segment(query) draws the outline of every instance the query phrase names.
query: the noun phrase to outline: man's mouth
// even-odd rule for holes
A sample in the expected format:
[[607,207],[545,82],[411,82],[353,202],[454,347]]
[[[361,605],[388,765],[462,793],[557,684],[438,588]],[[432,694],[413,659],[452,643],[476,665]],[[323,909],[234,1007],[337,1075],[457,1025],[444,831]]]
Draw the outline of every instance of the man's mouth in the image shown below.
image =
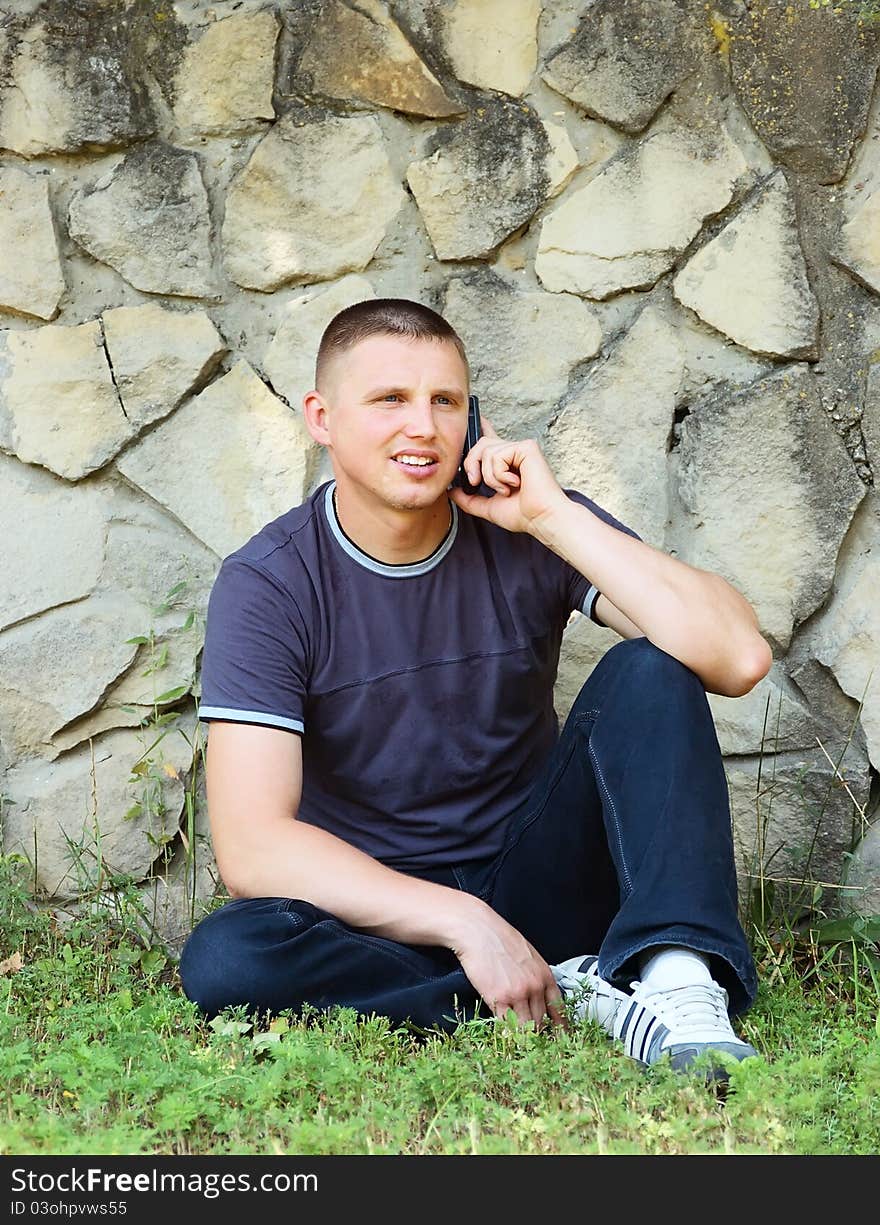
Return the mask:
[[436,456],[402,452],[392,457],[392,461],[412,475],[418,477],[423,477],[431,474],[436,471],[440,463]]

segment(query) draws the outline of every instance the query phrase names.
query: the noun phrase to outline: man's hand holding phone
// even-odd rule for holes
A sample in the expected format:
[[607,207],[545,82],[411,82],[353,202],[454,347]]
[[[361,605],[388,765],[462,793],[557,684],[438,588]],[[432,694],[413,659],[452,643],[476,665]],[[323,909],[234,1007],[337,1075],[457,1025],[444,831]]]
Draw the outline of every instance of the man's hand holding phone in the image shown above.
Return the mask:
[[476,493],[468,493],[453,484],[448,495],[462,511],[486,519],[509,531],[536,534],[537,524],[568,500],[548,464],[536,439],[506,441],[500,438],[488,418],[481,417],[482,434],[467,452],[463,462],[465,476],[472,487],[482,483],[497,495],[489,497]]

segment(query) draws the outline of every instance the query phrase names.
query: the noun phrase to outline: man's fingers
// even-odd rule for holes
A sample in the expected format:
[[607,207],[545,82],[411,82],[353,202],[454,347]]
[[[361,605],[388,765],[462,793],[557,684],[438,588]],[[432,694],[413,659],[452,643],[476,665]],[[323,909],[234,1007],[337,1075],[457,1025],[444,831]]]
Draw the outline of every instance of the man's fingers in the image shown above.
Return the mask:
[[479,461],[475,476],[470,478],[473,485],[481,480],[501,494],[508,495],[521,484],[521,477],[510,468],[508,444],[504,443],[483,450],[478,457]]
[[495,437],[499,437],[490,419],[481,413],[481,428],[484,435]]
[[536,1029],[541,1027],[546,1018],[545,999],[543,992],[506,1004],[495,1004],[492,1009],[495,1016],[501,1019],[507,1018],[512,1011],[514,1013],[519,1026],[525,1026],[530,1022],[534,1023]]
[[516,453],[510,450],[510,443],[506,441],[493,442],[491,438],[498,435],[484,435],[469,452],[465,467],[470,483],[476,485],[482,481],[505,496],[521,485],[521,478],[510,466],[510,458]]
[[525,1024],[530,1021],[534,1023],[537,1030],[546,1022],[547,1012],[545,993],[544,988],[538,988],[528,996],[519,1001],[513,1006],[520,1024]]
[[489,519],[488,508],[491,499],[475,494],[466,494],[461,488],[454,487],[448,490],[451,499],[467,513],[480,518]]
[[518,1001],[514,1008],[519,1024],[524,1025],[533,1019],[533,1015],[531,1007],[530,1000],[526,1000]]
[[542,990],[530,997],[531,1009],[531,1017],[535,1022],[536,1028],[540,1028],[544,1023],[546,1019],[546,1009],[545,992]]
[[501,1003],[497,1001],[492,1005],[492,1010],[495,1016],[500,1019],[507,1019],[512,1011],[513,1012],[519,1025],[524,1024],[531,1019],[531,1012],[528,999],[513,1002]]
[[501,451],[495,451],[490,455],[491,475],[491,482],[498,491],[506,496],[510,493],[511,477],[518,481],[517,477],[512,473],[507,460]]
[[564,1028],[568,1028],[568,1020],[563,1009],[563,997],[559,993],[557,988],[555,993],[548,991],[546,997],[546,1002],[547,1014],[554,1024],[560,1025]]
[[480,439],[470,451],[465,466],[471,484],[476,485],[483,481],[488,484],[493,484],[494,468],[493,456],[490,448],[491,444],[486,437]]

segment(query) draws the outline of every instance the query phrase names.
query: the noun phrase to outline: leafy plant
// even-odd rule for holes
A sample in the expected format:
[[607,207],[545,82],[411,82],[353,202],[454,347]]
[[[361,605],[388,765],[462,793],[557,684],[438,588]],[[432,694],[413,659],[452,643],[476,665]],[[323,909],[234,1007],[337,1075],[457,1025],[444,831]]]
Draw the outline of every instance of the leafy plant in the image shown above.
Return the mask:
[[[196,923],[198,852],[202,836],[196,833],[197,784],[204,757],[200,724],[196,722],[195,733],[191,739],[182,728],[177,728],[190,749],[190,764],[185,792],[183,825],[171,830],[167,829],[165,795],[168,778],[180,778],[176,767],[164,759],[161,749],[162,742],[181,712],[179,704],[186,695],[192,695],[197,680],[194,673],[188,683],[157,693],[154,678],[152,710],[139,724],[144,740],[149,740],[141,756],[132,768],[131,783],[137,787],[135,801],[125,815],[127,819],[146,817],[148,824],[147,837],[158,853],[153,865],[151,879],[161,876],[168,868],[178,844],[182,845],[186,859],[186,879],[190,926]],[[159,642],[154,626],[150,626],[146,632],[126,640],[146,648],[148,663],[141,675],[154,677],[165,668],[168,658],[168,642]],[[186,607],[189,585],[188,580],[181,580],[168,591],[162,601],[151,610],[154,616],[163,616],[173,609]],[[196,610],[190,607],[182,624],[164,632],[182,634],[190,630],[196,619]],[[154,889],[151,925],[154,931],[157,926],[156,904],[158,895]],[[135,707],[123,707],[128,713],[137,713]]]
[[[757,832],[755,849],[742,898],[742,920],[757,956],[760,973],[777,983],[782,963],[796,967],[802,984],[821,983],[824,991],[856,1000],[865,995],[880,1004],[880,917],[868,917],[850,912],[846,902],[848,886],[842,881],[817,880],[811,868],[824,813],[834,788],[844,788],[853,804],[848,859],[870,824],[871,816],[852,793],[842,766],[862,710],[873,672],[869,677],[840,755],[835,761],[817,736],[816,740],[832,770],[827,788],[800,850],[800,875],[780,875],[773,862],[784,846],[768,844],[775,778],[764,781],[764,764],[769,706],[769,697],[765,711],[756,793]],[[809,815],[801,780],[809,767],[804,766],[794,780],[804,802],[804,816]],[[775,746],[779,738],[781,702],[776,714]],[[775,773],[776,753],[772,754],[771,767]]]
[[880,0],[809,0],[809,7],[814,10],[829,9],[836,15],[840,15],[847,11],[855,11],[860,24],[871,25],[880,23]]

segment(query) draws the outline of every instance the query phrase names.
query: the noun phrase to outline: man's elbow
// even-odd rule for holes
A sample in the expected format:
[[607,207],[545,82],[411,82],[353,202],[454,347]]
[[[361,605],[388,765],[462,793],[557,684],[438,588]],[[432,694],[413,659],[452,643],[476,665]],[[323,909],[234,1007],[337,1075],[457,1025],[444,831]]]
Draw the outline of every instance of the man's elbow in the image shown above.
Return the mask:
[[215,860],[220,877],[228,895],[233,900],[256,896],[251,878],[248,850],[240,846],[232,848],[222,843],[218,846],[214,843]]
[[736,687],[737,691],[729,696],[741,697],[747,695],[769,672],[773,663],[773,656],[771,648],[763,637],[759,637],[754,649],[749,655],[747,664],[743,671]]
[[221,881],[230,899],[236,900],[247,896],[247,891],[240,876],[227,870],[218,862],[218,869]]
[[231,900],[237,900],[246,897],[247,894],[235,878],[229,878],[221,873],[221,879],[228,895]]
[[236,900],[264,896],[268,895],[265,887],[261,887],[259,864],[238,863],[234,869],[222,865],[218,862],[219,873],[230,899]]
[[251,814],[247,828],[234,818],[226,821],[215,820],[212,832],[212,845],[220,878],[230,898],[234,900],[274,895],[280,870],[285,878],[290,874],[289,862],[297,858],[295,847],[296,831],[302,828],[295,816],[279,815],[267,816],[263,814],[257,819]]

